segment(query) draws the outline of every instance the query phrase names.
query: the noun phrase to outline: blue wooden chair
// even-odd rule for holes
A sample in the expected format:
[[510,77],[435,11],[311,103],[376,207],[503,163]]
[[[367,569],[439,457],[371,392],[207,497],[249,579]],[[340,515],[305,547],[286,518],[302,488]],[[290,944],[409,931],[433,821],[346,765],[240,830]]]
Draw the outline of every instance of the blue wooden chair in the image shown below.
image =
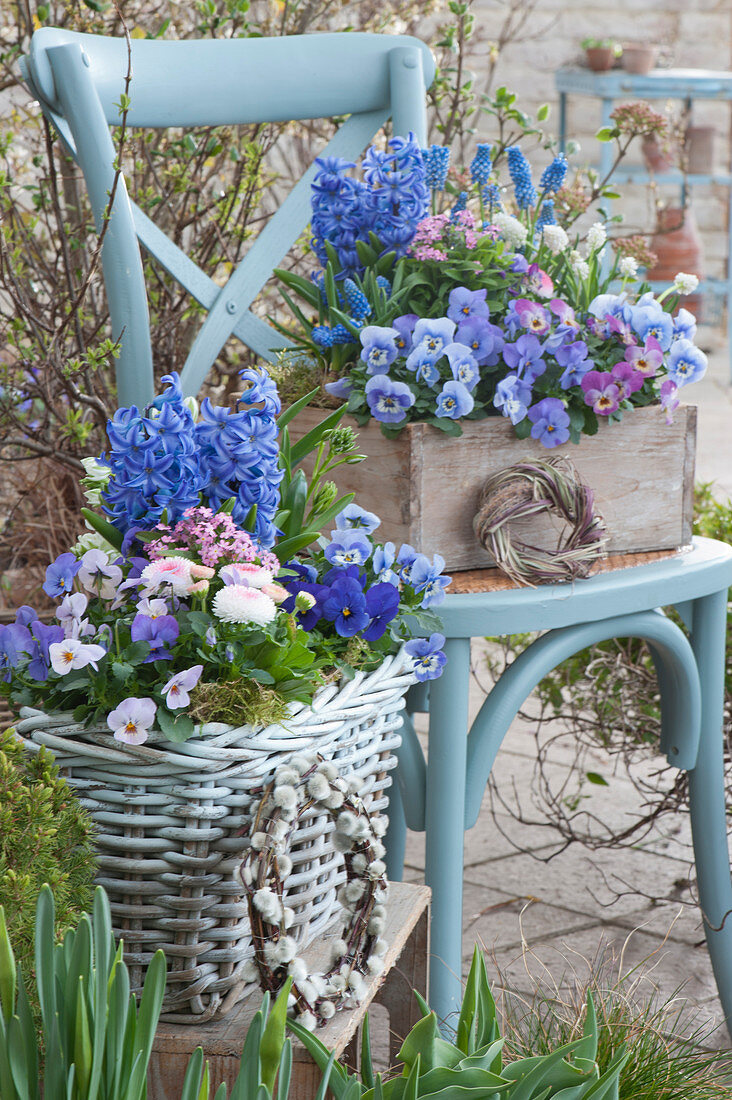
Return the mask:
[[[107,209],[114,176],[115,151],[109,127],[120,122],[118,106],[131,60],[129,127],[191,127],[349,116],[320,155],[355,158],[390,116],[396,134],[412,132],[425,144],[425,91],[436,71],[430,49],[412,37],[353,33],[294,36],[279,38],[184,41],[132,40],[130,59],[126,40],[44,27],[33,35],[29,53],[20,63],[24,79],[84,174],[98,232]],[[121,337],[121,353],[116,365],[119,405],[144,404],[153,398],[153,360],[140,245],[209,312],[180,375],[185,393],[197,393],[218,353],[232,334],[265,359],[288,342],[248,308],[310,219],[310,186],[316,170],[311,165],[249,249],[246,256],[223,289],[210,279],[130,200],[123,178],[119,180],[101,253],[113,338]]]
[[[426,878],[433,891],[430,1002],[443,1020],[453,1013],[460,998],[463,857],[463,833],[474,824],[495,755],[515,713],[540,678],[565,657],[602,638],[637,636],[648,640],[658,670],[663,712],[663,749],[672,763],[689,770],[692,820],[701,905],[709,949],[728,1023],[732,1022],[732,904],[723,784],[722,729],[726,596],[732,581],[732,548],[710,540],[695,540],[694,549],[678,557],[567,585],[448,597],[441,609],[449,661],[441,679],[431,684],[429,757],[427,763],[408,720],[393,800],[388,855],[391,878],[401,878],[406,825],[426,831]],[[271,39],[183,42],[133,41],[130,126],[195,126],[350,115],[323,153],[351,158],[359,153],[390,114],[397,134],[413,130],[424,144],[424,93],[435,72],[428,48],[411,37],[338,34]],[[103,251],[103,269],[114,335],[122,338],[117,380],[120,405],[145,404],[154,394],[147,304],[138,241],[209,312],[181,374],[186,393],[196,393],[218,353],[232,333],[265,358],[284,340],[248,310],[262,285],[309,220],[310,169],[259,236],[223,290],[204,274],[131,202],[120,180]],[[126,41],[45,28],[37,32],[22,66],[26,81],[84,173],[98,227],[105,212],[114,173],[114,150],[108,126],[116,123],[128,62]],[[525,631],[546,631],[500,679],[468,734],[469,638]],[[690,628],[691,640],[656,608],[676,604]]]

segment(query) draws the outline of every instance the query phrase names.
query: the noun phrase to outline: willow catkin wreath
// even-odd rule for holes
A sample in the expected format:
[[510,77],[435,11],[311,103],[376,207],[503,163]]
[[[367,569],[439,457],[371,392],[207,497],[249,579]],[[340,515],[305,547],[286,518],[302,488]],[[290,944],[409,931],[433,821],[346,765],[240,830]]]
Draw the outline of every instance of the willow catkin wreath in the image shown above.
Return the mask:
[[[494,557],[499,568],[518,584],[535,585],[568,581],[588,576],[593,563],[603,554],[606,535],[603,521],[594,509],[593,491],[581,481],[573,464],[565,457],[514,464],[487,479],[481,494],[479,508],[473,523],[477,538]],[[517,520],[547,512],[561,517],[570,528],[561,535],[555,550],[543,550],[515,537],[510,525]]]
[[[288,1007],[309,1030],[331,1018],[339,1008],[355,1006],[366,993],[365,973],[380,974],[387,943],[379,937],[385,926],[385,908],[388,892],[382,838],[387,824],[384,815],[369,813],[357,792],[363,781],[355,774],[347,779],[340,776],[335,765],[314,755],[296,756],[276,771],[273,783],[267,788],[255,816],[250,849],[239,872],[247,892],[254,956],[244,980],[259,981],[262,988],[276,994],[290,975],[293,979]],[[284,884],[293,867],[287,849],[300,816],[313,807],[331,814],[335,824],[334,845],[344,855],[346,882],[337,895],[345,917],[342,931],[332,946],[331,964],[325,973],[309,974],[303,958],[298,957],[296,940],[287,933],[294,913],[284,902]]]

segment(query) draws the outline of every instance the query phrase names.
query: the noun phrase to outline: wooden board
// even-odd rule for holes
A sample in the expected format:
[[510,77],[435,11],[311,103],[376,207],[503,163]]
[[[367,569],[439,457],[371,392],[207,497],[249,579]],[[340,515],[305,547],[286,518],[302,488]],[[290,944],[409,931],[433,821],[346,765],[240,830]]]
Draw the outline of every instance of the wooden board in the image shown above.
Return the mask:
[[[391,1046],[393,1054],[417,1017],[416,1003],[410,991],[415,987],[425,996],[428,952],[428,917],[430,893],[428,887],[403,883],[391,883],[387,906],[387,923],[383,935],[388,944],[384,972],[370,980],[366,998],[355,1010],[340,1012],[317,1033],[320,1039],[341,1058],[354,1040],[358,1028],[371,1002],[377,999],[389,1009],[391,1027],[395,1032]],[[240,1056],[249,1025],[261,1002],[261,994],[246,999],[222,1020],[196,1025],[194,1015],[190,1025],[161,1024],[155,1036],[148,1075],[148,1100],[179,1100],[188,1060],[194,1049],[200,1045],[210,1063],[211,1095],[223,1080],[228,1084],[229,1092],[239,1070]],[[301,1044],[294,1042],[292,1083],[289,1100],[313,1100],[321,1075]],[[336,925],[304,953],[311,971],[325,968],[330,956],[330,942],[337,937],[339,929]],[[346,1053],[347,1064],[353,1064]]]
[[[425,424],[409,424],[396,440],[385,439],[375,422],[355,429],[359,432],[358,449],[369,457],[361,464],[339,466],[334,476],[341,490],[355,492],[358,504],[382,517],[379,535],[382,541],[407,542],[429,556],[437,552],[445,558],[448,572],[490,567],[494,560],[475,538],[472,524],[485,478],[517,462],[562,455],[572,460],[581,479],[595,491],[596,504],[608,527],[608,553],[622,554],[679,548],[691,539],[696,431],[696,407],[680,406],[671,425],[666,425],[664,410],[654,406],[634,410],[619,424],[601,424],[597,435],[548,451],[534,440],[518,440],[508,422],[499,417],[464,424],[462,438],[452,438]],[[546,514],[516,527],[516,535],[545,548],[556,545],[558,527]],[[297,438],[323,419],[324,410],[307,409],[293,421],[293,433]]]
[[[479,593],[508,590],[521,587],[497,568],[463,571],[456,574],[448,590],[449,594]],[[673,550],[665,550],[633,554],[610,555],[597,561],[591,569],[591,576],[598,573],[617,571],[666,559],[677,555],[681,551]]]

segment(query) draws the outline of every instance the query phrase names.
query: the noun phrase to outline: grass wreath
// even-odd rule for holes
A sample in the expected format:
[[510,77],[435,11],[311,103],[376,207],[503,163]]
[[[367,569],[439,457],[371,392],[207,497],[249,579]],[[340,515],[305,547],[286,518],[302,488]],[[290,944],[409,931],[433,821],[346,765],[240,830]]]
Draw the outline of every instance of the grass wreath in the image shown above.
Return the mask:
[[[311,1030],[332,1018],[338,1009],[356,1006],[366,994],[365,974],[380,974],[387,945],[380,935],[385,926],[388,887],[382,839],[388,825],[383,814],[370,814],[357,792],[363,781],[356,775],[341,778],[335,765],[318,755],[296,756],[276,770],[273,783],[266,789],[255,816],[250,849],[239,871],[247,896],[255,956],[244,973],[245,980],[258,981],[262,988],[276,994],[292,978],[288,1007],[302,1025]],[[305,962],[297,953],[297,942],[287,933],[295,914],[284,902],[284,885],[293,865],[287,851],[298,820],[313,806],[330,813],[335,825],[334,844],[344,857],[347,881],[337,894],[346,918],[341,933],[333,944],[331,966],[323,973],[309,973]]]
[[[593,490],[581,481],[574,465],[566,457],[513,464],[487,479],[482,491],[478,512],[474,519],[474,530],[479,540],[494,557],[499,568],[518,584],[534,585],[564,582],[587,576],[594,562],[603,555],[606,536],[604,522],[595,510]],[[555,550],[544,550],[518,539],[511,531],[512,522],[541,513],[553,513],[565,521],[569,529],[561,535]]]

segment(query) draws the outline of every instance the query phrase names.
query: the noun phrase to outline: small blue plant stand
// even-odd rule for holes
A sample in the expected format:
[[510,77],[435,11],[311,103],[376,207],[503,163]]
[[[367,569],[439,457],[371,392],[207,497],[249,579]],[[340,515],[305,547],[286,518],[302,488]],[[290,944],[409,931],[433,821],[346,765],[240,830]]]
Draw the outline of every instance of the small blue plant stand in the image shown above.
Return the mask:
[[[728,1027],[732,1024],[732,893],[727,837],[722,736],[727,600],[732,578],[732,547],[714,540],[695,539],[691,549],[662,560],[597,575],[574,584],[448,595],[440,609],[446,640],[447,664],[441,678],[429,683],[429,747],[426,761],[410,718],[406,718],[396,783],[392,796],[388,852],[388,877],[397,880],[402,876],[406,827],[426,833],[426,881],[432,890],[430,1004],[449,1028],[461,999],[461,960],[464,833],[476,823],[485,786],[500,745],[520,707],[542,677],[568,657],[594,643],[615,637],[638,637],[648,641],[658,676],[662,705],[662,749],[670,763],[689,772],[691,821],[700,901],[709,952]],[[544,631],[501,676],[468,730],[470,638]],[[689,636],[659,609],[675,605],[689,630]],[[424,702],[414,698],[412,710],[426,709]]]

